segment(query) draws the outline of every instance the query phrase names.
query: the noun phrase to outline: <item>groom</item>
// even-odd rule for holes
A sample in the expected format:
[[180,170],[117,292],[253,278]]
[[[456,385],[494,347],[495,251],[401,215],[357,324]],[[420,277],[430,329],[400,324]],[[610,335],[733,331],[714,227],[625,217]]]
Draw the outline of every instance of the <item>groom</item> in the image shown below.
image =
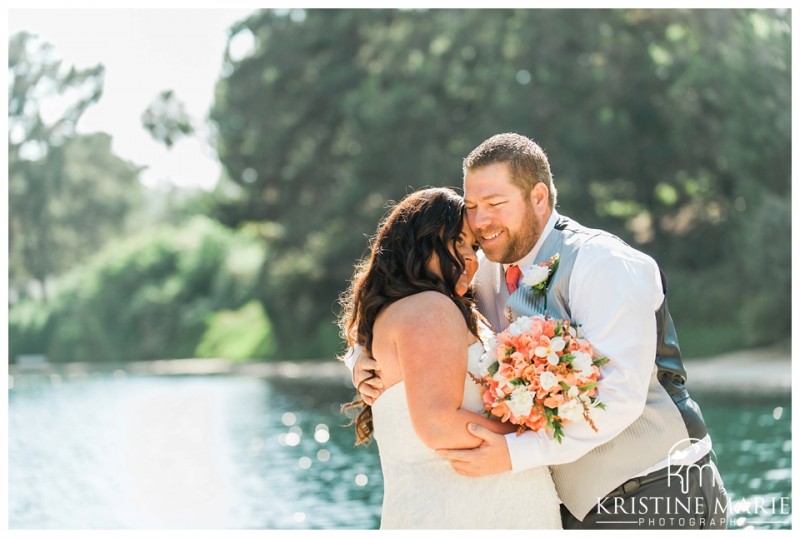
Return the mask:
[[[520,135],[508,133],[494,136],[480,144],[464,159],[464,184],[467,219],[485,255],[473,282],[478,307],[499,333],[515,316],[540,314],[574,321],[598,352],[611,360],[602,370],[600,397],[607,408],[595,417],[596,432],[584,421],[571,422],[561,445],[543,431],[501,436],[473,424],[470,431],[485,442],[476,449],[438,451],[462,475],[478,476],[549,465],[562,503],[562,520],[565,528],[669,528],[726,529],[727,496],[711,456],[711,443],[699,408],[683,387],[686,377],[672,321],[667,309],[665,280],[654,260],[606,232],[585,228],[555,211],[556,191],[545,152],[533,141]],[[369,404],[381,391],[380,376],[372,377],[375,361],[361,353],[354,368],[354,381]],[[522,280],[532,267],[551,258],[556,253],[560,259],[548,282],[544,298],[537,297]]]

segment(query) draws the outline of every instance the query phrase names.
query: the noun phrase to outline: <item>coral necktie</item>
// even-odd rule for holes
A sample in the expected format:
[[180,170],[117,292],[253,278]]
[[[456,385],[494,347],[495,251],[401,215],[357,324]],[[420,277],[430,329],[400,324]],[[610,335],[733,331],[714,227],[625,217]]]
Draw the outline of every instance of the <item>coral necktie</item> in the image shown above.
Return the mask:
[[521,276],[521,271],[518,265],[510,265],[506,271],[505,277],[507,288],[510,294],[513,293],[517,289],[519,280]]

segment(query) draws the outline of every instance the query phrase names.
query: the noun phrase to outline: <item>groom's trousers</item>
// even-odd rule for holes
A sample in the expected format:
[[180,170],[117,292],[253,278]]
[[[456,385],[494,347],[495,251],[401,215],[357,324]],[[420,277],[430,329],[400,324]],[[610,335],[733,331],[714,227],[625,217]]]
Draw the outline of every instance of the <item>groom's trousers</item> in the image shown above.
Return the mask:
[[716,465],[706,456],[693,465],[668,467],[643,476],[630,479],[602,498],[598,499],[598,504],[580,521],[562,505],[561,510],[563,528],[571,529],[727,529],[728,497]]

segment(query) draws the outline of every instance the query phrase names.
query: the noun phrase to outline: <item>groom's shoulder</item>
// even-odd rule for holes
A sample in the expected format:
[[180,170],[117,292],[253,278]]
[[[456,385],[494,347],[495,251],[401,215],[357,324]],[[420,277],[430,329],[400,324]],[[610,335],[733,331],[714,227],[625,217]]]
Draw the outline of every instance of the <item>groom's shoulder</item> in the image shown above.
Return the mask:
[[570,235],[578,237],[577,245],[582,248],[586,247],[590,248],[616,250],[626,250],[639,251],[631,246],[623,239],[607,230],[585,226],[570,218],[561,216],[556,224],[555,229],[561,232],[566,232]]
[[576,262],[587,267],[593,266],[598,272],[603,268],[615,271],[629,271],[636,267],[648,267],[658,272],[658,264],[655,259],[646,253],[630,245],[620,238],[607,232],[587,236],[577,249]]
[[603,229],[586,226],[571,218],[560,214],[559,217],[554,226],[555,231],[570,234],[580,235],[589,238],[600,236],[616,237],[611,233]]

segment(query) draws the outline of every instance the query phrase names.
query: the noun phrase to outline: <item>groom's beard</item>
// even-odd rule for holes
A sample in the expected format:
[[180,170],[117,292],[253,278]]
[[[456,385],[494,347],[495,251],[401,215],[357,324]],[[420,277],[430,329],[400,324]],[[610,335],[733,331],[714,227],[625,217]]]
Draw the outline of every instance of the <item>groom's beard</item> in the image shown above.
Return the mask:
[[498,259],[493,261],[506,264],[516,263],[531,251],[536,243],[541,233],[541,229],[534,213],[533,205],[528,201],[525,205],[525,210],[522,228],[513,233],[508,229],[509,239],[508,244]]

